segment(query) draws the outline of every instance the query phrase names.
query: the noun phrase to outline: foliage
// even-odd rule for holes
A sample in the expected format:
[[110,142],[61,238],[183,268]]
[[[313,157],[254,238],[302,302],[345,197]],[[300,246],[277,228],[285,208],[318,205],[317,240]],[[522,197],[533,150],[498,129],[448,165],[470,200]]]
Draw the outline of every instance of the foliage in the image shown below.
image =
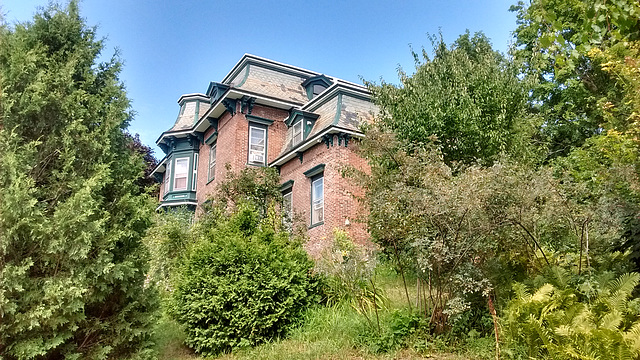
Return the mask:
[[158,164],[158,160],[153,155],[154,151],[151,147],[142,143],[138,134],[133,135],[127,134],[125,135],[130,139],[129,144],[129,148],[137,154],[138,154],[142,157],[145,164],[144,175],[138,179],[138,184],[144,192],[146,189],[152,190],[152,196],[157,196],[159,191],[156,180],[151,175]]
[[147,253],[141,240],[150,222],[153,204],[138,184],[144,168],[142,158],[131,151],[131,141],[125,133],[131,115],[124,87],[117,79],[121,66],[116,56],[106,63],[96,63],[104,44],[96,36],[95,29],[87,26],[79,15],[77,2],[72,2],[64,9],[52,6],[36,14],[33,21],[0,28],[0,180],[0,359],[70,359],[145,358],[153,356],[149,347],[150,329],[156,304],[153,287],[143,287],[147,268]]
[[415,74],[409,75],[399,69],[400,87],[384,82],[379,86],[372,83],[367,83],[376,104],[380,109],[380,121],[401,139],[412,144],[423,144],[436,138],[442,150],[444,162],[451,167],[454,163],[491,165],[503,153],[525,156],[527,142],[533,128],[525,120],[525,108],[527,97],[527,87],[517,76],[517,68],[500,54],[492,49],[488,38],[482,32],[471,36],[468,32],[461,36],[448,48],[441,38],[432,37],[433,59],[423,49],[421,62],[418,54],[414,53],[416,64]]
[[385,319],[384,325],[384,329],[378,332],[373,333],[369,332],[363,332],[360,336],[360,342],[364,345],[371,351],[375,353],[385,353],[407,347],[410,337],[424,327],[424,322],[420,315],[406,310],[402,311],[397,309],[390,313],[389,319]]
[[201,354],[213,354],[229,351],[235,348],[255,345],[275,338],[284,337],[291,328],[300,323],[303,310],[315,301],[316,281],[310,273],[313,265],[298,242],[290,240],[289,234],[278,227],[273,227],[268,217],[260,219],[259,212],[252,205],[240,203],[231,215],[215,222],[215,227],[201,234],[200,240],[189,249],[178,271],[173,294],[172,314],[186,328],[186,344]]
[[640,5],[632,0],[597,2],[586,0],[546,0],[532,2],[526,8],[522,1],[510,10],[517,12],[518,26],[515,32],[516,43],[512,54],[523,64],[523,73],[537,81],[538,85],[533,88],[531,102],[544,120],[544,125],[541,129],[550,145],[549,158],[565,155],[573,148],[581,146],[586,139],[601,132],[603,128],[625,131],[630,123],[628,119],[634,110],[629,105],[628,96],[635,96],[622,79],[630,79],[622,69],[634,71],[631,65],[638,59],[635,45],[640,37]]
[[637,359],[640,354],[640,299],[630,299],[633,291],[640,281],[640,275],[636,273],[627,273],[615,278],[611,272],[598,273],[584,279],[572,279],[566,271],[556,268],[552,277],[542,285],[538,285],[530,291],[524,284],[514,284],[516,296],[509,304],[504,315],[506,334],[511,342],[525,346],[528,358],[581,359]]
[[470,310],[490,315],[489,301],[496,296],[499,301],[509,294],[511,282],[534,275],[550,265],[559,264],[581,270],[591,265],[595,258],[603,256],[620,244],[625,209],[620,207],[615,197],[600,196],[597,201],[584,201],[576,195],[583,186],[566,177],[562,183],[555,178],[551,168],[543,167],[538,169],[505,160],[487,168],[470,167],[455,174],[443,161],[437,148],[427,146],[407,152],[393,135],[380,130],[373,124],[359,148],[371,165],[371,174],[351,170],[352,174],[365,188],[364,201],[369,210],[368,225],[374,241],[393,254],[397,248],[407,248],[423,286],[419,296],[428,306],[421,306],[437,333],[461,326],[488,332],[483,316],[474,317],[476,323],[472,324],[463,315]]
[[164,290],[171,290],[170,278],[178,265],[189,244],[193,242],[191,227],[193,220],[193,212],[186,208],[178,208],[156,214],[154,223],[147,233],[144,239],[145,244],[149,250],[151,255],[150,259],[149,280]]
[[231,210],[240,203],[251,203],[259,210],[261,215],[265,215],[269,207],[274,204],[281,204],[282,200],[282,195],[279,189],[280,179],[278,172],[275,168],[267,167],[251,167],[245,168],[236,173],[229,170],[231,165],[227,164],[227,170],[225,178],[218,186],[212,200],[215,208]]
[[[334,229],[332,246],[324,251],[316,262],[315,270],[326,277],[326,287],[324,295],[328,304],[333,305],[348,301],[355,310],[364,315],[373,328],[373,324],[368,313],[373,310],[376,312],[376,320],[378,310],[385,307],[386,299],[383,292],[375,283],[375,270],[377,263],[376,252],[372,249],[353,242],[348,233],[339,229]],[[376,322],[379,328],[379,321]]]

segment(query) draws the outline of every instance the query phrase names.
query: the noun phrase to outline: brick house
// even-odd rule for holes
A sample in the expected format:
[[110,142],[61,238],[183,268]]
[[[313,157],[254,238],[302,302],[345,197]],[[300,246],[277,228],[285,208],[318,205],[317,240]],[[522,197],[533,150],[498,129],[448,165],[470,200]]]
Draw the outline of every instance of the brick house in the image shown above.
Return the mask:
[[355,153],[353,140],[364,135],[358,130],[361,122],[370,120],[376,110],[365,87],[318,73],[256,56],[245,54],[221,82],[211,82],[206,92],[182,95],[178,101],[180,111],[174,126],[160,135],[156,143],[166,155],[154,171],[154,175],[161,181],[160,207],[185,205],[194,209],[201,205],[213,191],[218,181],[224,178],[227,163],[233,172],[247,166],[268,166],[277,168],[281,176],[285,207],[290,215],[296,214],[306,219],[310,240],[306,248],[312,254],[317,253],[335,228],[345,228],[357,241],[366,241],[367,233],[364,225],[354,220],[359,214],[358,205],[352,195],[360,190],[341,176],[340,169],[343,164],[350,164],[360,168],[367,167],[366,162]]

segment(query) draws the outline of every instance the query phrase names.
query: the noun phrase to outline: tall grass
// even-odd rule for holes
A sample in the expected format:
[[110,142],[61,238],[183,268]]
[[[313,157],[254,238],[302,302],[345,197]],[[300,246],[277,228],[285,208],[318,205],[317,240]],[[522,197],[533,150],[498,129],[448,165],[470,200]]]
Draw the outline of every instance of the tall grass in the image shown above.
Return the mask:
[[[413,350],[413,345],[408,348],[392,349],[386,353],[376,353],[374,344],[377,337],[385,335],[379,334],[377,328],[373,328],[366,318],[352,307],[348,301],[332,306],[318,305],[310,308],[305,312],[303,325],[293,330],[286,339],[276,339],[256,347],[236,349],[233,353],[221,355],[218,360],[264,360],[351,359],[395,359],[402,360],[423,359],[425,355]],[[398,318],[398,312],[409,314],[402,281],[392,268],[383,263],[377,270],[376,281],[385,293],[389,301],[386,308],[379,313],[382,332],[388,334],[393,331],[391,327]],[[157,345],[160,360],[198,360],[202,359],[183,346],[184,337],[178,324],[164,317],[158,324]],[[439,360],[452,360],[471,359],[475,357],[430,351],[429,358]],[[417,338],[424,343],[426,334],[417,334]],[[409,293],[415,295],[415,278],[414,285],[409,287]]]

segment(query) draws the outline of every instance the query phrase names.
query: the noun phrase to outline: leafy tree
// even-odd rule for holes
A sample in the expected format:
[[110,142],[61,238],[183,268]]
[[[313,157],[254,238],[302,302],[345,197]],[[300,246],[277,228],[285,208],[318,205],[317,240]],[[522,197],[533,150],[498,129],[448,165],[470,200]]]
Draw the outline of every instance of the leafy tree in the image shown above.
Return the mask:
[[276,169],[272,168],[245,168],[236,173],[229,170],[231,165],[227,164],[227,172],[224,181],[217,186],[216,191],[211,198],[214,206],[229,210],[233,210],[237,204],[249,202],[258,209],[262,215],[266,215],[268,208],[274,204],[280,204],[282,201],[282,194],[279,189],[280,179],[279,175]]
[[181,260],[182,255],[186,252],[189,245],[195,241],[192,226],[194,223],[194,215],[192,211],[186,208],[178,208],[155,214],[153,227],[151,226],[144,239],[145,244],[149,250],[151,255],[150,259],[149,280],[158,285],[160,289],[169,291],[172,289],[170,280],[171,276],[175,271]]
[[468,329],[482,324],[465,324],[467,311],[490,313],[495,299],[499,305],[509,296],[512,281],[522,281],[553,265],[560,265],[580,273],[591,267],[621,242],[625,209],[619,205],[618,199],[603,192],[597,201],[585,201],[582,196],[585,182],[575,182],[571,177],[555,178],[551,167],[535,168],[506,160],[499,161],[490,167],[470,166],[455,173],[444,162],[439,151],[433,144],[406,150],[403,142],[380,128],[385,126],[373,123],[359,149],[371,166],[371,173],[352,171],[357,180],[365,189],[364,201],[369,211],[368,226],[373,239],[400,262],[399,248],[404,250],[404,260],[412,265],[424,287],[423,300],[429,305],[422,307],[437,333],[451,328]]
[[399,69],[400,87],[384,82],[379,86],[372,83],[367,84],[373,95],[374,101],[380,108],[380,120],[402,140],[412,144],[423,144],[436,138],[440,145],[445,163],[451,165],[458,162],[466,165],[478,162],[484,165],[490,165],[503,153],[524,155],[531,128],[524,119],[527,96],[527,86],[517,78],[517,68],[499,53],[493,50],[488,38],[482,32],[471,36],[468,32],[461,36],[448,48],[442,38],[431,38],[434,51],[432,60],[423,49],[422,53],[423,61],[415,52],[416,71],[412,76]]
[[153,154],[154,152],[152,148],[142,143],[138,134],[133,135],[127,134],[125,135],[130,139],[129,144],[129,148],[142,157],[145,164],[144,174],[138,181],[139,185],[143,191],[152,190],[152,196],[157,197],[159,189],[157,186],[157,182],[154,178],[150,176],[153,171],[158,164],[158,161]]
[[[639,162],[638,122],[640,118],[640,72],[637,65],[640,60],[640,4],[636,1],[628,0],[597,2],[583,0],[567,1],[532,1],[526,8],[522,2],[512,8],[518,15],[518,27],[515,33],[516,45],[513,54],[523,65],[524,75],[537,78],[538,84],[533,90],[531,99],[544,121],[542,131],[550,145],[549,159],[561,156],[554,165],[572,179],[568,182],[576,185],[570,196],[579,202],[602,203],[602,198],[626,211],[622,214],[627,242],[623,248],[635,248],[633,257],[640,268],[640,252],[638,242],[640,232],[637,185]],[[589,220],[588,212],[583,212],[585,221]]]
[[155,304],[154,289],[144,287],[148,256],[140,240],[150,223],[153,204],[138,184],[145,165],[140,155],[132,151],[132,140],[124,133],[131,116],[124,87],[118,78],[121,65],[116,56],[106,63],[96,63],[104,44],[96,36],[95,28],[88,27],[80,16],[77,3],[72,1],[65,9],[51,5],[34,16],[32,21],[0,29],[0,359],[118,359],[151,357],[149,338]]
[[582,145],[587,138],[598,134],[604,129],[626,130],[630,123],[628,119],[633,111],[625,99],[629,93],[624,84],[611,70],[617,66],[605,66],[610,60],[617,60],[619,66],[635,47],[640,36],[640,4],[632,0],[597,2],[586,0],[565,1],[559,0],[540,1],[534,0],[527,6],[520,2],[510,10],[517,12],[518,26],[515,32],[516,43],[512,54],[523,64],[524,74],[537,80],[538,84],[534,87],[531,100],[544,120],[542,131],[550,145],[549,158],[565,155],[573,148]]

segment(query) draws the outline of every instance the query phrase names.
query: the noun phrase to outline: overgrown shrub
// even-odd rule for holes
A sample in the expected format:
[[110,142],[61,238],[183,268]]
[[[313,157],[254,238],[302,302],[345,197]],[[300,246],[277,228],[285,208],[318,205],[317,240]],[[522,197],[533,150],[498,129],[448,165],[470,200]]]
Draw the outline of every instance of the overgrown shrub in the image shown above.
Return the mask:
[[379,353],[383,353],[393,351],[408,346],[413,335],[423,330],[422,334],[426,333],[427,325],[423,318],[418,314],[407,309],[401,310],[396,309],[392,312],[383,318],[383,322],[378,332],[364,331],[359,335],[359,342],[368,348],[370,352]]
[[300,322],[302,314],[309,304],[316,300],[316,280],[311,274],[313,264],[298,242],[290,240],[289,234],[271,225],[275,223],[272,215],[261,217],[259,211],[247,204],[240,204],[235,212],[227,218],[216,221],[215,229],[207,229],[206,234],[189,250],[177,272],[171,314],[186,327],[186,344],[199,353],[209,355],[230,351],[235,348],[253,345],[284,336],[289,330]]
[[358,313],[365,313],[376,308],[384,307],[386,300],[381,288],[375,286],[374,274],[377,263],[376,252],[372,249],[353,242],[348,233],[338,229],[334,229],[332,246],[323,251],[316,264],[316,271],[325,276],[324,299],[328,305],[334,305],[343,302],[348,302]]
[[640,299],[632,299],[631,294],[640,281],[640,274],[634,273],[624,274],[616,278],[611,272],[605,272],[576,281],[560,268],[555,268],[550,279],[541,284],[540,278],[536,287],[531,290],[522,284],[514,284],[516,296],[509,304],[503,316],[506,337],[510,347],[524,349],[528,358],[579,359],[637,359],[640,355]]
[[191,240],[192,235],[190,230],[193,222],[193,212],[185,208],[176,208],[163,213],[156,214],[154,224],[149,230],[144,239],[145,244],[149,250],[151,255],[149,272],[148,277],[150,282],[158,285],[160,289],[167,290],[171,290],[170,280],[170,276],[188,245]]

